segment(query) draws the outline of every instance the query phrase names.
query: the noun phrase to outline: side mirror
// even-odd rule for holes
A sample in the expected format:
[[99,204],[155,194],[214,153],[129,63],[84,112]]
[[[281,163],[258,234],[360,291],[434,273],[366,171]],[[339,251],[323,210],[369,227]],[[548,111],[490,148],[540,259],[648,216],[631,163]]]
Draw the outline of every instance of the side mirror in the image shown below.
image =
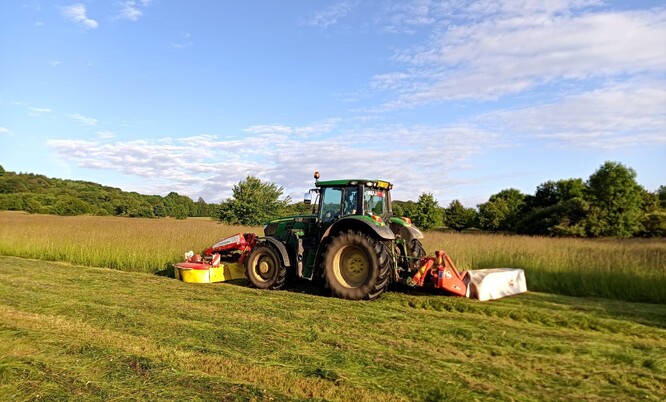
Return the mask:
[[304,201],[303,201],[305,205],[310,205],[312,202],[312,196],[310,192],[304,194]]

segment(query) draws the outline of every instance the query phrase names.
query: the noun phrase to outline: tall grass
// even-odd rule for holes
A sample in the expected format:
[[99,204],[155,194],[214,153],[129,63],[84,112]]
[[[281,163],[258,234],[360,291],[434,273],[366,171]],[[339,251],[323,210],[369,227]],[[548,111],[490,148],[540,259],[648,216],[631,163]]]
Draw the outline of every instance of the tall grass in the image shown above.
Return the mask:
[[423,244],[429,253],[442,248],[449,254],[460,269],[476,269],[496,267],[506,267],[521,268],[525,270],[529,289],[573,296],[592,296],[631,301],[666,303],[666,239],[590,239],[554,238],[483,234],[466,234],[431,232],[426,234]]
[[[442,248],[451,256],[460,269],[472,269],[496,267],[515,267],[525,269],[529,289],[534,290],[576,296],[596,296],[631,301],[666,303],[666,239],[566,239],[500,235],[427,232],[423,243],[429,254]],[[80,216],[76,217],[62,217],[50,215],[33,215],[17,212],[0,212],[0,254],[49,260],[61,260],[83,265],[106,267],[127,271],[155,272],[166,268],[173,262],[181,260],[185,250],[200,251],[229,235],[241,232],[262,232],[260,227],[225,226],[208,219],[191,219],[183,220]]]
[[173,262],[182,260],[185,252],[191,250],[198,252],[227,236],[242,232],[258,231],[258,227],[226,226],[206,218],[179,220],[170,218],[150,219],[88,216],[62,217],[53,215],[31,215],[19,212],[0,212],[0,254],[48,260],[66,261],[82,265],[113,268],[125,271],[156,272],[166,268]]

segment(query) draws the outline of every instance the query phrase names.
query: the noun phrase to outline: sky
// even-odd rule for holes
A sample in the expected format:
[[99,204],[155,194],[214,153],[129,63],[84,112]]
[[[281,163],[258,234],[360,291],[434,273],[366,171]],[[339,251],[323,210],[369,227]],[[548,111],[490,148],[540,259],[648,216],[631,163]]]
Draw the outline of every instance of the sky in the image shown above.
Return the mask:
[[233,185],[251,175],[279,185],[296,202],[314,185],[313,172],[319,170],[322,179],[361,178],[384,179],[394,183],[393,199],[416,201],[421,193],[432,193],[443,207],[456,198],[471,208],[507,187],[532,195],[538,185],[552,179],[587,178],[607,160],[619,162],[637,171],[637,181],[650,192],[666,184],[666,1],[536,0],[271,1],[161,0],[57,1],[17,0],[0,3],[0,164],[8,171],[35,173],[58,178],[90,181],[144,194],[166,195],[171,191],[216,203],[230,197]]

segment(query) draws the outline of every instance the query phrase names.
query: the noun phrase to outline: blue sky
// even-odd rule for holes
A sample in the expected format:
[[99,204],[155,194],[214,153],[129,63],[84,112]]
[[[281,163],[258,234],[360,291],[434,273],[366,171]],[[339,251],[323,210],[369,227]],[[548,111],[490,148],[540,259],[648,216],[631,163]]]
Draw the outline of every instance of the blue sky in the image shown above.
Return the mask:
[[432,192],[443,207],[455,198],[472,207],[502,189],[512,187],[531,194],[541,182],[574,177],[586,179],[606,160],[618,161],[637,170],[639,183],[651,191],[666,183],[666,6],[663,1],[533,0],[425,1],[163,1],[25,1],[4,1],[0,6],[0,162],[6,170],[45,174],[50,177],[88,180],[146,194],[166,194],[171,191],[216,203],[231,195],[231,186],[251,174],[280,185],[297,201],[313,184],[312,173],[319,169],[323,179],[351,177],[384,178],[394,183],[394,198],[416,200],[422,192]]

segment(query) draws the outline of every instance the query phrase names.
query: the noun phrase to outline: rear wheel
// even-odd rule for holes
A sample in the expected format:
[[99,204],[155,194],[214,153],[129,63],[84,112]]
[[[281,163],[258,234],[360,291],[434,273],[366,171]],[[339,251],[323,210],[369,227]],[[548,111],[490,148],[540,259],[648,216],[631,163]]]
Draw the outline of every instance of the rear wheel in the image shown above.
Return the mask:
[[282,263],[276,252],[272,247],[265,245],[260,245],[251,252],[246,263],[246,275],[253,286],[262,289],[279,289],[284,285],[286,277],[287,269]]
[[350,231],[341,233],[332,239],[328,245],[324,258],[324,270],[327,284],[334,296],[353,300],[377,298],[388,286],[390,269],[390,256],[385,245],[363,233]]
[[404,243],[398,244],[395,251],[398,257],[399,265],[408,272],[411,272],[419,268],[420,265],[419,260],[427,255],[421,243],[418,239],[414,238]]

